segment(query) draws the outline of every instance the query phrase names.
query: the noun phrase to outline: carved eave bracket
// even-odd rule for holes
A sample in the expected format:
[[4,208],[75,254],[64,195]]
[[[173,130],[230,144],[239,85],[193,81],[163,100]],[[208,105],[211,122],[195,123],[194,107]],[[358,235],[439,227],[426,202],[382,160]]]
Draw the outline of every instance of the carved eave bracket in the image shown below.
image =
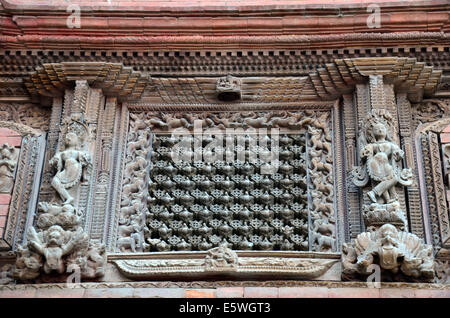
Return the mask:
[[337,98],[343,94],[351,92],[356,84],[361,83],[365,83],[371,77],[380,77],[386,82],[394,83],[396,91],[403,91],[408,93],[411,97],[420,98],[433,95],[439,83],[442,74],[442,70],[436,70],[422,62],[418,62],[415,58],[398,57],[378,57],[374,58],[361,58],[337,59],[332,63],[326,64],[325,68],[319,69],[314,73],[309,75],[310,80],[304,89],[314,89],[319,97],[323,100]]
[[340,61],[336,60],[336,64],[344,63],[354,77],[356,72],[360,75],[369,77],[382,76],[385,83],[392,83],[395,87],[395,91],[407,92],[410,98],[421,99],[423,96],[428,97],[433,95],[440,81],[442,74],[442,70],[434,70],[432,66],[428,66],[423,62],[419,62],[414,58],[408,58],[404,57],[400,58],[384,57],[386,58],[365,58],[345,59]]
[[131,254],[108,254],[108,261],[114,263],[123,275],[131,279],[183,279],[187,278],[200,279],[223,277],[232,277],[238,279],[247,279],[251,277],[262,279],[276,275],[280,278],[323,280],[340,280],[340,253],[284,252],[242,251],[233,251],[227,248],[223,251],[213,251],[222,248],[220,247],[204,252],[139,253]]
[[[376,58],[363,58],[337,59],[307,76],[295,77],[261,77],[235,78],[230,76],[222,78],[151,78],[147,74],[134,71],[120,63],[88,62],[68,62],[44,64],[28,77],[24,79],[24,84],[30,95],[34,96],[38,95],[50,97],[63,95],[65,89],[73,86],[73,82],[79,80],[86,80],[91,88],[101,88],[106,96],[114,96],[122,100],[138,100],[145,97],[144,90],[148,87],[157,88],[162,102],[174,103],[178,101],[190,104],[185,95],[192,95],[192,101],[222,102],[218,95],[232,96],[232,100],[236,102],[242,101],[279,102],[298,100],[335,100],[341,96],[352,92],[357,83],[366,83],[370,77],[382,77],[383,81],[395,84],[396,91],[407,92],[411,99],[419,100],[424,96],[432,96],[439,83],[442,71],[437,71],[414,58],[396,57],[378,57]],[[211,90],[211,85],[216,85],[216,90]],[[220,85],[227,82],[231,85]],[[179,88],[174,91],[173,87]]]
[[123,100],[134,100],[139,99],[150,80],[150,77],[139,72],[135,72],[129,67],[125,67],[120,63],[86,62],[63,62],[61,63],[54,63],[44,64],[28,77],[24,79],[24,84],[30,95],[59,96],[64,94],[65,89],[72,88],[74,82],[80,80],[87,81],[90,87],[95,88],[101,88],[106,96],[112,96],[117,97]]

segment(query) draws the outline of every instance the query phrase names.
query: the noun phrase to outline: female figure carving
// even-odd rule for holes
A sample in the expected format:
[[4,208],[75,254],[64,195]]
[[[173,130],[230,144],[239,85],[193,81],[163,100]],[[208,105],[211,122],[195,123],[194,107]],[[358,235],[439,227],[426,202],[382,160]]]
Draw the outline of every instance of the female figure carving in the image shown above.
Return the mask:
[[56,174],[53,178],[51,184],[63,200],[63,204],[73,204],[74,199],[67,190],[72,188],[78,184],[82,178],[86,179],[85,173],[87,168],[91,165],[90,157],[87,152],[80,150],[80,137],[75,133],[70,131],[64,136],[65,150],[58,152],[50,161],[50,165],[55,166],[57,170]]
[[[403,158],[404,152],[400,149],[398,145],[392,142],[388,132],[386,119],[374,113],[367,121],[368,124],[366,133],[369,140],[369,144],[365,144],[364,137],[361,143],[362,149],[360,155],[362,163],[361,167],[355,167],[353,173],[353,182],[358,186],[362,187],[366,185],[370,179],[373,183],[373,187],[367,194],[370,199],[373,203],[380,203],[389,204],[397,200],[397,195],[394,187],[399,183],[405,186],[412,185],[412,173],[411,169],[401,169],[399,161]],[[385,117],[391,117],[387,114],[384,114]]]

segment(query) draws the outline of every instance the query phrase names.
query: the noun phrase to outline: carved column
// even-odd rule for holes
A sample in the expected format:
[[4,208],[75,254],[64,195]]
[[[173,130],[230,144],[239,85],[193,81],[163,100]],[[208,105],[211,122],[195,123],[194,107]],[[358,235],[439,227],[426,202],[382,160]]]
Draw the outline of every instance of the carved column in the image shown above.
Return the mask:
[[[345,60],[347,64],[355,68],[359,74],[367,78],[368,83],[356,85],[356,95],[359,130],[357,158],[357,165],[352,172],[354,185],[361,188],[361,211],[365,225],[365,232],[360,234],[349,244],[343,244],[343,279],[367,278],[377,266],[381,269],[382,279],[393,280],[432,280],[434,276],[434,260],[431,246],[423,243],[423,229],[420,204],[413,144],[411,133],[411,107],[406,95],[411,87],[421,83],[410,80],[402,85],[397,84],[406,78],[398,71],[399,59],[362,59]],[[413,233],[409,233],[408,212],[411,219]],[[351,128],[345,141],[352,142],[352,132]],[[393,82],[403,90],[396,94]],[[347,155],[348,164],[354,159]],[[352,116],[347,115],[349,122]]]

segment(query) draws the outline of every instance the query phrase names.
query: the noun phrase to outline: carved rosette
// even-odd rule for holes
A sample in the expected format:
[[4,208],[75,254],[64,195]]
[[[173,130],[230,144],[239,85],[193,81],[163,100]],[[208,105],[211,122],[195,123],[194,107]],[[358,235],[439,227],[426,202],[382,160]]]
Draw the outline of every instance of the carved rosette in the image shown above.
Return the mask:
[[53,275],[74,272],[80,272],[80,278],[93,278],[103,276],[106,259],[104,245],[90,244],[88,235],[80,225],[83,212],[78,208],[74,198],[80,184],[89,178],[90,158],[89,153],[84,150],[89,133],[84,118],[78,114],[64,120],[61,130],[61,134],[64,143],[50,161],[56,171],[51,184],[55,191],[55,196],[51,202],[40,202],[38,208],[39,213],[35,223],[35,227],[29,227],[27,234],[27,241],[18,249],[14,276],[20,280],[34,280],[43,273]]

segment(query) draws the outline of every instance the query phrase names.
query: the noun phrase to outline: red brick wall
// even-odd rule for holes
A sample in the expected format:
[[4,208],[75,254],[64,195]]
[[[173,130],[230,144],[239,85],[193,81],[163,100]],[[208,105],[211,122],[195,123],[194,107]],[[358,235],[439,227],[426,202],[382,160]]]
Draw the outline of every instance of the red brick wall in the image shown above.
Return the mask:
[[44,287],[36,288],[32,286],[5,286],[0,291],[0,298],[115,298],[450,298],[450,287],[441,285],[434,288],[405,288],[404,285],[398,286],[387,286],[383,288],[372,288],[354,287],[346,283],[333,283],[341,286],[322,286],[274,287],[225,287],[198,289],[180,288],[127,287],[98,287],[93,284],[88,288],[64,288],[48,285]]

